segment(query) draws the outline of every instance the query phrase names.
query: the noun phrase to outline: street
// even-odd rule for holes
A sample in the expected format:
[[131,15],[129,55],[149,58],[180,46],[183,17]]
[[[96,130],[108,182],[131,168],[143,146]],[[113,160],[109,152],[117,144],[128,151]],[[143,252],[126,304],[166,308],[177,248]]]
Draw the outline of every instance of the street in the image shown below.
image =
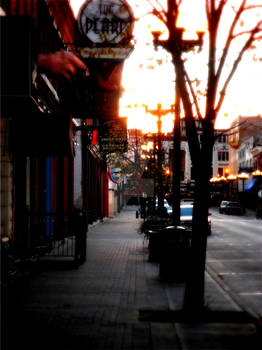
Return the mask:
[[213,274],[232,295],[237,302],[246,305],[251,312],[261,316],[262,314],[262,221],[255,218],[254,214],[239,216],[220,214],[217,209],[213,209],[209,210],[212,214],[212,235],[208,238],[207,261],[207,267]]

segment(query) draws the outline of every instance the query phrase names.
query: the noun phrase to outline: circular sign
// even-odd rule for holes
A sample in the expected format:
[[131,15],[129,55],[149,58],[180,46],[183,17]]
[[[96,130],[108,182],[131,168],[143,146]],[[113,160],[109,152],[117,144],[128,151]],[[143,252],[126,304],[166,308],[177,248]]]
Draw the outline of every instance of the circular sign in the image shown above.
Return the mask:
[[81,8],[78,17],[78,23],[80,31],[94,44],[115,44],[123,44],[125,45],[129,43],[132,37],[133,26],[134,22],[134,17],[130,7],[125,0],[87,0]]

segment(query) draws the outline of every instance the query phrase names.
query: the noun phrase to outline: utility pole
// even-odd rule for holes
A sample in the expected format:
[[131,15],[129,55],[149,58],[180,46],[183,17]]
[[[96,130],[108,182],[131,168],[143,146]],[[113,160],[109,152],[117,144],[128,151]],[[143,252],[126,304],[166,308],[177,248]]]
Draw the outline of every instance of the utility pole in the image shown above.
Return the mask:
[[[173,225],[180,225],[180,189],[181,159],[181,155],[180,144],[181,140],[180,121],[180,96],[179,85],[178,81],[182,79],[180,70],[176,69],[176,90],[175,113],[175,117],[173,139],[173,184],[172,188],[173,196],[172,200],[173,212]],[[159,45],[161,46],[171,53],[174,61],[176,60],[181,61],[182,53],[191,50],[195,46],[202,46],[203,42],[203,32],[197,32],[198,38],[197,40],[183,40],[182,36],[185,29],[183,28],[175,27],[172,34],[169,39],[165,40],[160,40],[159,38],[162,33],[159,31],[152,31],[153,41],[156,51]]]
[[163,172],[162,165],[163,161],[162,156],[162,137],[161,130],[162,124],[161,117],[173,111],[173,109],[162,109],[161,103],[157,104],[157,109],[153,110],[149,110],[147,105],[146,107],[145,105],[146,111],[146,112],[151,114],[157,117],[157,144],[158,148],[157,153],[157,170],[158,190],[157,189],[158,196],[158,204],[159,212],[162,213],[164,212],[164,203],[163,182]]

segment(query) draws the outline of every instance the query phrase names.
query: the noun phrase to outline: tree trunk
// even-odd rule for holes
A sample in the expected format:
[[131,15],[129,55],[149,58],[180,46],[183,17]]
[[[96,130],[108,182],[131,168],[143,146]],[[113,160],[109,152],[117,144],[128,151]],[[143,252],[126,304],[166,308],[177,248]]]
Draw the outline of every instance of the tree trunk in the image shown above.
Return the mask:
[[190,311],[203,309],[205,301],[205,268],[207,240],[208,218],[209,194],[209,180],[211,172],[213,146],[214,142],[214,128],[213,119],[215,111],[212,106],[209,108],[210,112],[205,119],[201,119],[202,127],[202,137],[201,144],[199,141],[198,132],[196,127],[194,115],[185,79],[183,61],[181,57],[181,51],[177,50],[172,53],[173,62],[175,67],[176,79],[176,84],[179,90],[185,113],[185,117],[187,138],[190,150],[191,161],[195,172],[195,185],[194,204],[192,234],[190,261],[184,263],[189,263],[189,268],[184,299],[184,309]]
[[188,311],[201,311],[205,305],[205,275],[206,253],[207,244],[208,224],[209,192],[209,177],[212,161],[211,153],[213,148],[212,143],[208,145],[203,145],[201,159],[198,164],[193,164],[196,173],[193,220],[191,247],[190,259],[189,264],[189,269],[184,298],[184,309]]

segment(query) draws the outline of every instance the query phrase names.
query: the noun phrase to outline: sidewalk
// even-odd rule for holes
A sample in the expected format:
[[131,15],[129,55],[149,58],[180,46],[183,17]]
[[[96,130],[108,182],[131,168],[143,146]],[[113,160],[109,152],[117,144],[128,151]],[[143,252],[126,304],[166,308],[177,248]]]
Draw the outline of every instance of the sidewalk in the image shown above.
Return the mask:
[[3,349],[14,350],[18,347],[27,349],[74,350],[182,350],[214,349],[219,350],[254,350],[262,348],[255,333],[255,328],[242,311],[214,280],[212,274],[206,273],[206,304],[219,317],[207,322],[197,318],[191,322],[182,318],[179,312],[182,308],[184,283],[163,283],[159,280],[157,263],[148,262],[147,242],[143,242],[143,236],[138,234],[140,219],[135,219],[135,207],[127,207],[113,219],[107,219],[89,229],[87,241],[87,261],[76,269],[47,269],[43,267],[21,286],[20,290],[13,290],[17,304],[8,307],[1,320],[8,325],[8,347]]

